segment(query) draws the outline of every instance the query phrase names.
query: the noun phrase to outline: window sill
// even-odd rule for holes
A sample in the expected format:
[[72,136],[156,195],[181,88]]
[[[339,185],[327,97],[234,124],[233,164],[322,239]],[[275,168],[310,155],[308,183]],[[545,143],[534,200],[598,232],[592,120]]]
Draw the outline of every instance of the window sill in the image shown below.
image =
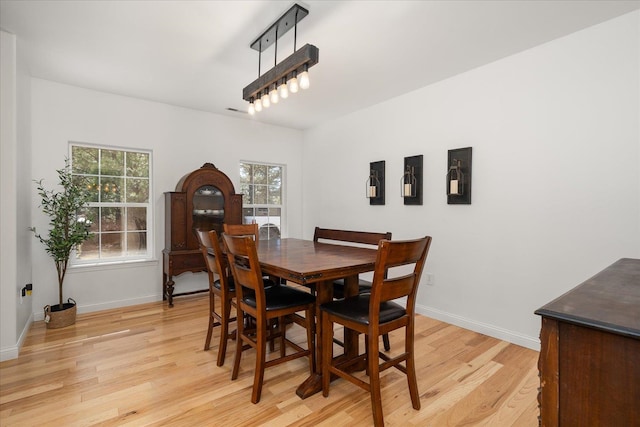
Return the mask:
[[109,270],[128,268],[138,268],[158,265],[159,261],[158,259],[148,259],[146,260],[139,260],[119,261],[109,262],[93,263],[74,265],[70,266],[68,270],[69,274]]

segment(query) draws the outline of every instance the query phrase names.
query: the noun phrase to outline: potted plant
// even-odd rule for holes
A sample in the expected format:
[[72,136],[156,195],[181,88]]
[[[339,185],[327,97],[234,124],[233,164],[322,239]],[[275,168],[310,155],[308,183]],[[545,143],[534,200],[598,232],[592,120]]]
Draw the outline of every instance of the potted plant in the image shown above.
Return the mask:
[[44,307],[47,328],[58,328],[68,326],[75,323],[76,313],[76,303],[70,297],[65,304],[63,300],[63,284],[72,251],[91,236],[89,229],[91,223],[86,217],[79,214],[88,206],[90,194],[86,186],[79,179],[73,177],[68,157],[64,168],[57,170],[59,181],[59,188],[50,190],[44,189],[43,180],[36,181],[38,193],[41,199],[40,206],[42,210],[50,219],[48,235],[44,237],[36,231],[35,227],[31,228],[38,240],[44,244],[46,250],[54,260],[58,277],[59,303]]

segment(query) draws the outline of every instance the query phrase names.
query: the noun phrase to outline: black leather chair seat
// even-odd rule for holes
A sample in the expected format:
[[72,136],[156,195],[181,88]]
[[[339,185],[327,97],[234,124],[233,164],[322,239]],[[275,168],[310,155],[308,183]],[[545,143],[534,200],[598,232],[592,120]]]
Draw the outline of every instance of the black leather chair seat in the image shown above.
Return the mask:
[[[287,286],[273,286],[265,289],[266,307],[267,311],[277,310],[315,302],[315,297],[309,293],[297,290]],[[255,294],[247,292],[243,289],[243,301],[247,304],[253,307],[256,307],[256,301]]]
[[[277,283],[267,277],[263,277],[263,281],[265,288],[269,288],[277,285]],[[226,278],[229,286],[229,290],[232,292],[235,291],[235,285],[233,276],[230,276]],[[217,289],[221,289],[220,281],[215,279],[214,284],[214,285]]]
[[[340,299],[344,298],[344,293],[345,283],[344,279],[338,279],[333,282],[333,298]],[[371,292],[372,283],[368,281],[360,279],[358,285],[358,294],[369,293]]]
[[[344,299],[336,300],[321,305],[321,309],[337,316],[359,323],[369,325],[369,314],[370,294],[364,294]],[[401,317],[406,314],[405,308],[393,302],[388,301],[381,303],[380,309],[380,324],[385,323]]]
[[[231,292],[235,291],[235,285],[234,280],[232,276],[228,276],[230,277],[227,277],[227,281],[229,289]],[[214,287],[218,289],[221,289],[220,279],[214,281]]]

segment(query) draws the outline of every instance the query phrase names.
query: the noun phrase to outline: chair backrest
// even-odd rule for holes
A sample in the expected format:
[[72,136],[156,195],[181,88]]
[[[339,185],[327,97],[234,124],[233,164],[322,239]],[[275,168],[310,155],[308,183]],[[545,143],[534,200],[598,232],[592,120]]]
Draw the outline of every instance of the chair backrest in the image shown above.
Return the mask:
[[247,288],[252,289],[255,293],[257,310],[260,311],[266,310],[264,288],[261,270],[256,249],[256,243],[253,238],[247,235],[242,235],[234,236],[223,232],[223,238],[226,247],[228,262],[234,278],[239,304],[243,299],[243,288]]
[[314,242],[318,242],[320,239],[364,244],[377,246],[382,239],[391,240],[392,236],[392,232],[383,233],[354,231],[330,229],[316,227],[314,233]]
[[221,249],[218,236],[216,230],[204,230],[196,229],[196,235],[200,245],[200,249],[203,255],[209,276],[209,280],[210,286],[213,286],[216,274],[220,281],[221,288],[227,289],[227,283],[226,281],[229,274],[227,267],[227,262]]
[[252,236],[257,248],[259,244],[259,229],[257,223],[245,224],[230,224],[224,223],[224,232],[229,235],[238,236],[247,236],[245,235]]
[[[421,239],[397,241],[382,240],[379,244],[372,286],[370,312],[379,310],[381,302],[387,301],[407,296],[406,310],[409,315],[413,315],[417,290],[432,239],[429,235]],[[398,276],[390,275],[390,268],[402,266],[409,266],[413,263],[413,269],[411,273]]]

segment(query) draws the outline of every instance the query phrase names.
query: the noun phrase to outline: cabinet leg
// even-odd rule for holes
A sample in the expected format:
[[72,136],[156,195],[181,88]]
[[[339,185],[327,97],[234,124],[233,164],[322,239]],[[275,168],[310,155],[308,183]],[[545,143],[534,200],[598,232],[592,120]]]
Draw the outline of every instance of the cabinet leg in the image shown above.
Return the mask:
[[167,283],[167,293],[168,305],[169,307],[173,307],[173,299],[174,285],[174,281],[170,278]]

